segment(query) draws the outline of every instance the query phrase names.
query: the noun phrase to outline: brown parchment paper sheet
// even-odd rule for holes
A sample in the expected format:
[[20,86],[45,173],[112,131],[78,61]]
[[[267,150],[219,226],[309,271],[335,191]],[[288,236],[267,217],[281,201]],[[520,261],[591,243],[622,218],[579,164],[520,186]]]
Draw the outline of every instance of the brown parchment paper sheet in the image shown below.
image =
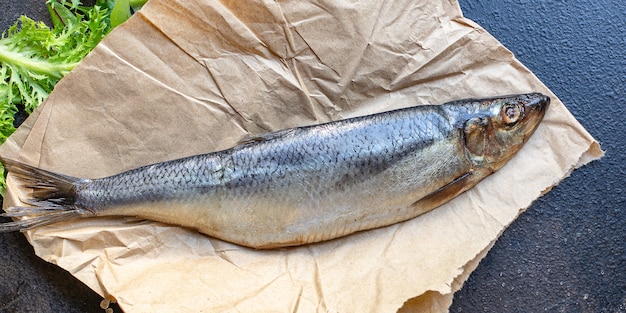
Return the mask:
[[[270,251],[256,251],[223,242],[184,228],[128,218],[96,218],[57,224],[25,233],[39,256],[64,268],[106,298],[114,298],[125,312],[395,312],[446,312],[453,295],[507,225],[534,200],[577,167],[602,155],[598,145],[561,103],[528,69],[482,28],[463,17],[456,1],[273,1],[151,0],[140,12],[109,35],[74,71],[61,81],[48,100],[0,150],[1,155],[69,175],[93,178],[113,174],[141,165],[227,148],[249,135],[426,103],[441,103],[455,99],[538,91],[551,95],[553,102],[541,126],[519,154],[498,172],[444,206],[413,220],[323,243]],[[9,175],[9,192],[4,205],[15,203],[21,191]]]

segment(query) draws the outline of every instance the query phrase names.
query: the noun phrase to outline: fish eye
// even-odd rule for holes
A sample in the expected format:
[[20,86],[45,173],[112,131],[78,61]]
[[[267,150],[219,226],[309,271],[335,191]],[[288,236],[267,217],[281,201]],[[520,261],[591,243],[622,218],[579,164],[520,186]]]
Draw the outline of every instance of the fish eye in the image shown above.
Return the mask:
[[508,104],[504,105],[501,111],[501,117],[503,122],[508,125],[514,124],[520,120],[523,114],[523,108],[521,105],[517,104]]

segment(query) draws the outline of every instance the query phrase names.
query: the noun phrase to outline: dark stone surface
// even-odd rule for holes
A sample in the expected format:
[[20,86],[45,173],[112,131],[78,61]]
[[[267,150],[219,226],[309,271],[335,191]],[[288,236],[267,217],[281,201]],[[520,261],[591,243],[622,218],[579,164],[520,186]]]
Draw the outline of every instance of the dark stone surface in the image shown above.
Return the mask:
[[[626,106],[623,102],[626,87],[626,7],[621,0],[571,1],[526,0],[522,1],[460,0],[465,16],[479,23],[506,46],[550,88],[555,92],[588,131],[598,139],[606,153],[604,158],[576,171],[548,194],[538,200],[507,229],[461,290],[455,296],[450,312],[596,312],[626,313],[626,185],[625,126]],[[0,234],[0,312],[104,312],[99,307],[100,297],[63,270],[36,257],[22,234]],[[47,13],[42,1],[13,1],[1,0],[0,29],[7,29],[21,13],[39,20],[47,20]]]

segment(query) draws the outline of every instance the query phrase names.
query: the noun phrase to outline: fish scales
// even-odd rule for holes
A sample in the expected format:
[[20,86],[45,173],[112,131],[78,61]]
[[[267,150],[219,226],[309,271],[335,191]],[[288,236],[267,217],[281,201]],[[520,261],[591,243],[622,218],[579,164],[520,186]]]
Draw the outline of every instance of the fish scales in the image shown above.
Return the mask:
[[[358,231],[384,226],[409,219],[425,212],[451,199],[497,169],[516,152],[532,133],[543,115],[549,99],[539,93],[486,99],[472,99],[441,105],[424,105],[322,124],[289,129],[251,138],[248,142],[229,149],[140,167],[113,176],[96,179],[75,179],[68,176],[73,194],[65,199],[65,210],[75,210],[79,216],[132,216],[194,228],[206,234],[238,244],[256,248],[270,248],[303,244],[336,238]],[[8,164],[24,176],[41,175],[41,171],[9,160]],[[32,202],[44,207],[49,200],[42,196]]]
[[[429,190],[407,190],[403,183],[410,180],[413,172],[431,173],[433,177],[442,167],[432,162],[406,162],[419,157],[423,150],[432,147],[432,143],[439,140],[457,141],[459,133],[448,121],[443,111],[425,107],[388,112],[369,119],[363,118],[341,121],[320,126],[295,129],[284,136],[239,146],[234,149],[212,154],[196,156],[144,167],[86,184],[77,201],[80,206],[98,208],[110,207],[107,214],[116,215],[119,210],[143,217],[158,215],[165,222],[181,224],[187,217],[174,207],[184,207],[188,210],[207,212],[198,223],[207,223],[210,229],[240,233],[275,225],[289,225],[285,228],[276,227],[275,232],[292,236],[302,224],[323,225],[315,219],[333,214],[335,225],[307,233],[330,232],[341,224],[350,229],[359,229],[358,225],[350,226],[350,222],[361,222],[350,217],[350,211],[384,206],[394,209],[411,204],[400,200],[410,194],[415,198],[425,195]],[[378,184],[391,180],[396,187],[381,197],[372,191]],[[447,170],[458,174],[469,167],[458,160],[447,160],[453,166],[446,166]],[[203,210],[208,206],[228,209],[220,213],[228,216],[239,215],[234,224],[231,218],[216,218],[214,210]],[[164,211],[155,213],[155,203],[168,203],[158,207]],[[392,170],[401,161],[403,170]],[[208,228],[204,225],[194,225],[199,228]]]

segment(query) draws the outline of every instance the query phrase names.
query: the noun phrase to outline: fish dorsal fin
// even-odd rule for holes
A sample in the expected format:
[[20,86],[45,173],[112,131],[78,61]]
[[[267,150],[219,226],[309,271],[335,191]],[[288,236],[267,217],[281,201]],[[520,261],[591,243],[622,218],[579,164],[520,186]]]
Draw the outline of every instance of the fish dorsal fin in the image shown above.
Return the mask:
[[260,134],[249,135],[244,137],[238,141],[237,145],[241,145],[258,142],[270,140],[276,138],[285,136],[290,133],[293,133],[295,129],[291,128],[293,129],[287,129],[271,132]]

